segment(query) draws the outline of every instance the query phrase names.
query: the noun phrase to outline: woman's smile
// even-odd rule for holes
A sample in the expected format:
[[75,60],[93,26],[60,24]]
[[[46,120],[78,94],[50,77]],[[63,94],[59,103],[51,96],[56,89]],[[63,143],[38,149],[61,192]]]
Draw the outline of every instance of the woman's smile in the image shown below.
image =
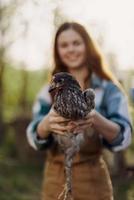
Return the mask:
[[74,55],[70,54],[72,55],[66,55],[67,58],[71,61],[76,61],[79,57],[79,55]]
[[58,52],[60,57],[62,61],[67,67],[71,69],[71,68],[75,69],[83,65],[84,62],[85,64],[86,54],[86,47],[82,37],[75,31],[70,29],[71,30],[64,31],[61,33],[58,39]]

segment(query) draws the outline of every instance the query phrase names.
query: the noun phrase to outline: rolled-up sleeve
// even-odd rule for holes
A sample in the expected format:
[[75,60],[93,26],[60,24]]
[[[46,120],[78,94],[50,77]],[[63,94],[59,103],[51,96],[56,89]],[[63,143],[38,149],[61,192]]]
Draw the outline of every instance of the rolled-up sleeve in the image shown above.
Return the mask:
[[37,97],[33,105],[32,114],[33,117],[31,121],[26,130],[26,133],[28,142],[32,148],[33,147],[36,150],[44,150],[51,146],[52,142],[53,142],[53,138],[52,134],[49,134],[48,138],[42,139],[39,138],[37,132],[37,127],[40,122],[49,111],[51,107],[51,104],[46,101],[42,97],[38,96],[40,97]]
[[106,114],[107,119],[108,119],[116,123],[120,126],[120,131],[115,139],[110,143],[109,143],[104,139],[103,138],[103,143],[105,146],[113,151],[119,151],[125,149],[131,144],[132,132],[132,124],[131,119],[128,108],[128,103],[126,95],[115,85],[112,83],[110,83],[105,96],[105,100]]

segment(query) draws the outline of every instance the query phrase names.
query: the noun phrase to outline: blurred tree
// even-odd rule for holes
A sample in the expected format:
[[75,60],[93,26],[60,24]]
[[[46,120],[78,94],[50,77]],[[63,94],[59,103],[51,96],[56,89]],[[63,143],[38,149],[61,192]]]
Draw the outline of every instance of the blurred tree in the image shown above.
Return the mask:
[[[54,28],[57,29],[61,23],[62,25],[63,21],[64,23],[66,19],[67,19],[65,15],[63,14],[61,9],[60,6],[63,1],[64,0],[55,0],[55,5],[55,9],[53,11],[53,18],[54,16],[53,20],[54,18],[53,25],[54,23]],[[50,1],[53,1],[54,2],[53,0]]]
[[[24,31],[19,34],[15,33],[14,35],[12,32],[13,24],[15,16],[16,18],[16,13],[18,10],[22,5],[23,1],[21,0],[11,0],[7,1],[1,0],[0,3],[0,40],[1,38],[0,47],[0,142],[2,142],[5,131],[5,128],[9,128],[13,126],[14,129],[16,134],[16,144],[18,148],[17,151],[18,152],[23,149],[22,146],[28,145],[26,141],[25,131],[26,127],[30,120],[30,118],[25,118],[25,119],[21,117],[22,113],[20,113],[20,116],[14,116],[14,118],[9,124],[5,124],[4,121],[4,102],[4,89],[5,83],[4,85],[5,78],[4,76],[6,67],[8,63],[6,60],[7,53],[10,47],[20,36],[25,37],[27,32],[28,26],[28,25],[27,21],[22,20],[19,22],[23,25],[23,29]],[[27,82],[28,78],[27,76],[27,72],[25,68],[25,65],[22,65],[21,77],[22,77],[19,102],[19,106],[23,112],[27,113],[26,110],[26,100]],[[11,79],[5,81],[9,81],[8,86],[9,88],[10,86],[10,81],[14,81],[13,80],[14,77],[10,77]],[[26,154],[23,152],[19,153],[19,157],[21,154],[24,158]],[[19,140],[20,141],[19,145],[17,145]],[[17,34],[17,39],[16,37]]]
[[[24,162],[29,160],[30,161],[36,160],[34,161],[37,162],[44,160],[41,152],[34,152],[29,145],[27,141],[26,134],[26,129],[31,120],[31,113],[27,112],[30,110],[28,109],[29,105],[28,98],[29,84],[32,84],[32,80],[29,80],[29,73],[27,69],[27,66],[25,61],[27,52],[24,52],[24,56],[20,64],[20,79],[21,79],[20,83],[19,98],[17,108],[17,114],[15,115],[14,116],[12,121],[11,124],[15,131],[16,146],[17,150],[17,154],[20,160]],[[21,32],[21,36],[22,40],[26,41],[27,39],[28,33],[30,26],[31,21],[30,21],[20,14],[19,17],[19,21],[21,24],[23,28]],[[40,2],[33,1],[31,0],[30,3],[35,5],[33,6],[38,6]],[[35,90],[35,86],[33,85],[32,86]],[[41,154],[41,158],[40,156]],[[30,156],[30,160],[29,158]]]
[[21,85],[20,92],[19,101],[19,105],[18,105],[20,109],[19,110],[19,115],[24,115],[24,117],[27,113],[27,105],[28,107],[27,100],[27,96],[28,80],[28,73],[24,64],[21,66],[23,68],[20,70],[21,76]]
[[[19,115],[23,115],[27,114],[26,109],[27,111],[27,94],[28,80],[28,76],[27,67],[25,63],[23,62],[22,61],[21,70],[21,87],[20,92],[19,105],[21,113],[20,111]],[[23,29],[22,36],[24,40],[27,38],[28,28],[29,28],[29,24],[27,20],[23,20],[23,18],[21,22],[23,26]]]
[[4,133],[5,129],[4,122],[3,109],[4,111],[4,101],[3,97],[4,91],[3,85],[4,79],[5,61],[5,55],[7,50],[13,42],[13,38],[9,37],[12,35],[10,35],[11,21],[17,7],[20,2],[21,1],[13,0],[7,1],[1,0],[0,3],[0,141],[1,143]]

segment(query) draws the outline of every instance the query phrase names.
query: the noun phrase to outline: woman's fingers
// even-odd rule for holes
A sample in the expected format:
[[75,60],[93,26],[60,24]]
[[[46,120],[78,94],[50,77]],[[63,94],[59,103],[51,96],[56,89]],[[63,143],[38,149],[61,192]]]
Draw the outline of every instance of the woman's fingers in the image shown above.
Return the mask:
[[93,119],[89,119],[91,120],[84,120],[79,123],[78,124],[76,128],[73,130],[83,130],[93,126]]
[[62,131],[66,131],[66,130],[65,126],[62,126],[58,124],[54,124],[51,126],[54,131],[55,129],[58,130]]
[[66,133],[62,131],[61,131],[57,129],[56,128],[53,132],[56,134],[64,135]]
[[85,118],[86,119],[81,120],[73,121],[69,119],[65,118],[61,116],[53,109],[52,108],[51,113],[49,120],[51,128],[51,130],[55,133],[57,133],[63,135],[69,131],[73,131],[72,132],[76,130],[83,130],[93,126],[94,118],[94,112],[90,112]]
[[86,124],[81,126],[80,126],[75,129],[74,128],[74,133],[78,133],[91,127],[92,127],[92,124]]
[[85,118],[86,119],[92,118],[93,117],[94,119],[96,112],[94,108],[90,113],[89,112]]
[[59,123],[55,123],[51,125],[51,128],[54,129],[62,131],[66,131],[66,132],[72,129],[74,127],[67,125],[68,126],[57,124]]
[[54,117],[54,121],[57,122],[69,122],[70,120],[71,119],[67,119],[61,116],[56,116],[58,117]]
[[56,117],[52,116],[49,118],[50,123],[65,123],[66,124],[69,120],[62,117],[58,117],[60,116]]
[[86,129],[92,126],[92,124],[86,124],[81,126],[80,125],[80,130],[83,129],[81,130]]
[[77,122],[77,125],[80,126],[86,124],[88,124],[94,120],[91,119],[87,119]]

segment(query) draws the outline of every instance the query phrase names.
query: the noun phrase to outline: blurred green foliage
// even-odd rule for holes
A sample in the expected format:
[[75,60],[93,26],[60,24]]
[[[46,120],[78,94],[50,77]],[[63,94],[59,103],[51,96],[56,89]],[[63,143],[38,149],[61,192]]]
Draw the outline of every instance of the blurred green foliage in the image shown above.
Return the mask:
[[[6,121],[10,121],[15,113],[19,112],[19,100],[21,91],[22,81],[23,83],[22,76],[22,71],[13,67],[9,66],[7,66],[5,67],[4,78],[4,118]],[[36,95],[39,90],[48,79],[48,70],[39,70],[37,71],[27,71],[28,80],[27,89],[27,96],[26,94],[27,103],[29,106],[29,111],[30,111],[32,104]]]
[[22,164],[16,160],[1,158],[0,161],[0,173],[1,171],[0,180],[0,199],[3,200],[39,200],[40,198],[40,191],[42,180],[42,171],[43,171],[41,166],[31,165],[30,166],[30,162],[28,165],[24,164]]

